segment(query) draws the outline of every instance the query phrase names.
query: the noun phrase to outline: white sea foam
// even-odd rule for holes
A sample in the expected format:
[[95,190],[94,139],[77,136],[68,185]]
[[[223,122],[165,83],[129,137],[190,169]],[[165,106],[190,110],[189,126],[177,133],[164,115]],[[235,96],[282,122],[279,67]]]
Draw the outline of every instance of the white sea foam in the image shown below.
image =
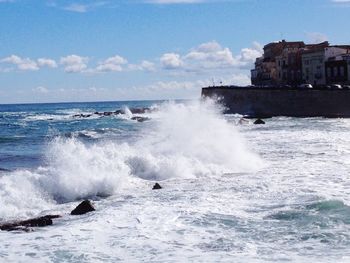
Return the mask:
[[64,115],[46,114],[35,114],[33,115],[29,115],[27,116],[22,120],[27,121],[47,121],[51,120],[54,121],[69,120],[71,117],[68,115]]
[[45,192],[38,184],[38,179],[43,178],[43,175],[34,172],[21,170],[10,173],[5,173],[0,178],[0,221],[18,217],[19,216],[25,216],[27,217],[37,215],[43,210],[51,208],[53,203],[51,199],[47,197]]
[[[350,153],[349,120],[318,119],[274,118],[266,120],[266,125],[234,125],[240,116],[222,116],[213,104],[170,104],[160,105],[160,111],[149,114],[151,121],[140,123],[116,120],[111,117],[108,121],[120,123],[122,134],[128,128],[138,135],[125,142],[124,136],[116,141],[106,134],[105,140],[95,143],[76,137],[72,138],[57,138],[48,145],[46,167],[30,171],[4,172],[0,180],[0,212],[3,217],[12,214],[22,215],[26,210],[34,216],[45,209],[44,213],[57,213],[65,215],[60,219],[54,220],[54,226],[35,230],[31,233],[19,234],[0,232],[0,258],[7,262],[25,261],[30,262],[44,261],[71,262],[79,261],[92,262],[140,262],[199,261],[216,262],[220,261],[253,262],[349,262],[350,223],[350,194],[349,189]],[[113,196],[95,201],[96,212],[76,217],[66,215],[78,202],[55,205],[54,198],[68,200],[98,194],[109,194]],[[262,162],[248,150],[247,146],[254,148],[270,165],[256,172]],[[153,179],[163,179],[172,178],[161,182],[163,190],[152,191]],[[237,132],[236,127],[249,142],[247,145]],[[222,175],[223,171],[240,173]],[[241,145],[235,150],[228,149]],[[232,157],[233,153],[240,156]]]
[[[132,143],[107,140],[90,145],[85,144],[74,137],[68,138],[58,137],[49,143],[46,153],[47,165],[38,169],[34,172],[17,172],[6,177],[0,178],[2,190],[7,189],[7,198],[3,205],[9,204],[15,206],[18,201],[29,194],[28,204],[19,202],[20,206],[27,206],[32,209],[31,203],[40,204],[37,200],[45,198],[49,204],[52,200],[61,201],[68,201],[98,195],[114,195],[123,182],[127,182],[129,178],[139,178],[147,180],[163,180],[176,177],[191,178],[213,174],[218,174],[251,171],[260,168],[261,160],[247,149],[243,139],[238,133],[233,125],[229,123],[220,115],[220,111],[213,102],[201,103],[197,102],[188,104],[166,103],[160,106],[160,110],[150,116],[154,119],[144,126],[142,138]],[[27,184],[23,193],[18,188],[22,184]],[[15,183],[22,180],[20,185]],[[10,215],[16,215],[15,211]],[[12,197],[14,201],[9,201]]]

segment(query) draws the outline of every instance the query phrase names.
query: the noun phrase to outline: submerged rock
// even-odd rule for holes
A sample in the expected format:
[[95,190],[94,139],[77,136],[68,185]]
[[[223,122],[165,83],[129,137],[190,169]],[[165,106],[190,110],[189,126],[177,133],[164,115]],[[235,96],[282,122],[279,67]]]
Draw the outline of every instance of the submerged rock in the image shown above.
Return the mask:
[[132,120],[136,120],[138,122],[142,122],[150,120],[150,118],[146,117],[135,116],[130,119]]
[[16,221],[11,223],[7,223],[0,225],[0,230],[5,231],[12,231],[19,230],[28,232],[31,231],[30,227],[42,227],[50,225],[54,224],[53,223],[52,219],[58,218],[62,216],[58,215],[46,215],[46,216],[20,221]]
[[162,188],[159,183],[155,183],[155,184],[152,189],[153,190],[157,190],[162,189]]
[[95,209],[90,200],[85,200],[79,204],[75,209],[71,211],[71,215],[81,215],[90,212],[95,211]]
[[253,123],[256,124],[265,124],[265,123],[262,119],[258,119]]

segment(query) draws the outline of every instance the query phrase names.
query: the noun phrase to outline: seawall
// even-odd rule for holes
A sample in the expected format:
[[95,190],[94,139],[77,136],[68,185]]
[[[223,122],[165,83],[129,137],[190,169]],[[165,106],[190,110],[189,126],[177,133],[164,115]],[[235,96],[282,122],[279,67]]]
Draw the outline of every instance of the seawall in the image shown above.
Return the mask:
[[272,88],[238,87],[222,86],[220,87],[210,87],[202,88],[202,97],[206,97],[217,98],[226,108],[226,113],[236,113],[244,115],[248,117],[259,117],[261,118],[277,116],[304,117],[350,117],[350,90],[310,89],[294,89]]

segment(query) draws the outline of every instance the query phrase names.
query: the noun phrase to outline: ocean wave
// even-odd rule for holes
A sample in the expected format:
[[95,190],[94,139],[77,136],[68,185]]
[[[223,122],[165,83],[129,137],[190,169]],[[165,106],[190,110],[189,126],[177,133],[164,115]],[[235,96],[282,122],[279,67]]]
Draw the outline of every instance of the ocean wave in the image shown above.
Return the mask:
[[[232,173],[254,171],[264,166],[262,160],[248,149],[244,140],[233,125],[227,122],[214,102],[196,103],[187,104],[167,103],[160,106],[160,110],[150,114],[153,120],[152,125],[144,125],[140,131],[142,135],[136,140],[132,142],[105,140],[87,144],[75,136],[70,138],[59,136],[52,140],[48,145],[45,156],[46,165],[33,171],[18,171],[0,179],[0,193],[4,194],[0,206],[14,206],[19,201],[19,209],[4,210],[0,216],[4,216],[8,213],[13,214],[23,210],[23,206],[28,206],[28,211],[32,211],[32,206],[43,204],[43,208],[53,202],[65,202],[93,196],[106,196],[116,194],[119,188],[129,183],[133,180],[165,180],[171,178],[199,178],[211,175],[221,175],[225,173]],[[95,136],[97,133],[84,131],[84,135]],[[24,204],[20,203],[20,199],[29,199]]]

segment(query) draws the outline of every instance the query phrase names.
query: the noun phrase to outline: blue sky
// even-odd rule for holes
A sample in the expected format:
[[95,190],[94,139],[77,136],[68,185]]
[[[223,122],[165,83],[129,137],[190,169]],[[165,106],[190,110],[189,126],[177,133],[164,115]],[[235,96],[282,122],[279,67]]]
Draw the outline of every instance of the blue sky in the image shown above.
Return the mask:
[[90,1],[38,0],[0,0],[0,103],[122,100],[196,98],[200,97],[200,88],[213,82],[217,83],[246,85],[250,83],[249,72],[256,57],[260,55],[263,44],[281,39],[292,40],[304,40],[307,44],[327,40],[334,44],[350,44],[350,33],[348,26],[350,7],[350,0],[159,0],[121,0],[117,1],[105,0]]

